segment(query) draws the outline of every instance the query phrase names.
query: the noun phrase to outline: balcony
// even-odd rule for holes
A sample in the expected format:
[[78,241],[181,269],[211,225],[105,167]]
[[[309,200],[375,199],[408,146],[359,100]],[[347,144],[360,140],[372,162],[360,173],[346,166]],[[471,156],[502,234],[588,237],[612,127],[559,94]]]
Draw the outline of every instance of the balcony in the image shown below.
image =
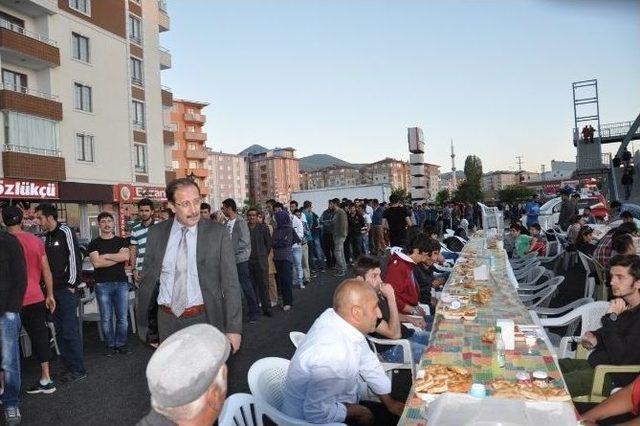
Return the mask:
[[60,53],[55,41],[50,39],[44,35],[29,31],[13,23],[0,19],[0,51],[3,63],[10,63],[35,70],[39,70],[51,67],[56,67],[60,65]]
[[162,105],[165,106],[172,107],[173,103],[173,96],[172,92],[170,88],[165,86],[161,86],[161,95]]
[[20,147],[5,145],[2,153],[3,173],[6,178],[20,178],[39,179],[55,181],[66,181],[65,158],[60,156],[58,152],[50,151],[52,152],[26,152]]
[[205,150],[201,149],[187,149],[185,152],[185,156],[187,159],[194,160],[206,160],[208,156],[207,152]]
[[171,54],[169,50],[161,46],[159,47],[160,57],[160,70],[164,70],[169,69],[172,67],[171,62],[172,59]]
[[0,110],[10,110],[41,117],[56,121],[62,121],[63,115],[62,104],[57,101],[57,97],[50,94],[31,89],[25,87],[8,84],[0,84]]
[[184,136],[185,140],[192,141],[206,141],[207,139],[207,135],[206,133],[202,133],[190,132],[186,131],[185,133],[184,131]]
[[184,120],[187,122],[193,122],[203,124],[206,122],[206,115],[199,114],[195,113],[185,113],[184,116]]
[[35,18],[48,15],[58,14],[58,2],[46,0],[23,0],[19,1],[13,0],[0,0],[0,5],[4,6],[28,16]]
[[163,143],[167,145],[173,145],[175,141],[175,135],[172,127],[168,126],[165,126],[163,130]]
[[194,169],[187,169],[187,174],[186,172],[187,177],[191,175],[192,174],[196,177],[203,178],[207,178],[208,176],[208,170],[203,168],[196,168]]
[[159,23],[158,21],[159,28],[159,32],[164,32],[170,30],[170,18],[167,9],[166,0],[158,0],[159,18]]

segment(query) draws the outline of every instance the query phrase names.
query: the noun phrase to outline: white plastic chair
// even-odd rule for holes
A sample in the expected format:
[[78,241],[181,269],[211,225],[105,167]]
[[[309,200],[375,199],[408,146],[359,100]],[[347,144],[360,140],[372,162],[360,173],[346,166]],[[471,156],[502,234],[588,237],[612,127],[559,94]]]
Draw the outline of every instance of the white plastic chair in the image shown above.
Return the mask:
[[517,290],[519,294],[527,294],[534,293],[551,286],[559,286],[564,280],[564,276],[556,276],[536,285],[527,286],[523,285],[519,285]]
[[584,297],[593,297],[595,290],[596,283],[596,279],[599,278],[596,261],[582,252],[577,251],[580,260],[585,270],[585,290]]
[[290,342],[291,341],[295,348],[298,348],[300,344],[303,340],[305,338],[306,334],[301,332],[295,331],[293,331],[289,333]]
[[533,261],[520,268],[517,268],[513,269],[514,275],[519,281],[521,280],[533,270],[536,268],[540,267],[540,263],[537,259]]
[[[580,306],[559,317],[551,318],[540,318],[541,324],[546,327],[557,327],[569,325],[576,322],[576,319],[580,318],[580,335],[582,335],[588,331],[593,331],[601,327],[601,317],[606,314],[609,308],[609,303],[605,301],[597,301]],[[557,352],[559,358],[572,357],[572,353],[569,349],[571,342],[580,342],[580,336],[569,336],[561,337]],[[571,334],[575,333],[577,327],[573,327]]]
[[[310,426],[310,424],[302,420],[294,419],[279,412],[263,402],[258,400],[254,395],[243,393],[236,393],[227,398],[224,405],[218,420],[219,426],[264,426],[263,418],[266,416],[274,423],[280,426]],[[325,426],[343,426],[343,423],[333,423]]]
[[526,253],[523,257],[512,259],[510,259],[510,264],[511,262],[512,267],[516,268],[521,266],[525,263],[538,256],[537,252]]
[[525,287],[529,286],[529,287],[537,285],[538,281],[547,271],[544,267],[540,266],[536,266],[530,270],[525,274],[519,277],[514,274],[519,284],[519,288],[524,286]]
[[[371,347],[381,361],[382,366],[387,374],[391,375],[392,371],[396,369],[406,369],[411,370],[412,378],[415,378],[416,374],[416,365],[414,361],[410,343],[407,339],[382,339],[369,336],[366,336],[368,341],[372,343]],[[403,353],[403,363],[393,363],[384,361],[376,346],[376,345],[392,347],[401,345]]]
[[527,308],[527,309],[531,309],[548,304],[548,303],[555,292],[556,292],[558,285],[548,286],[544,289],[532,294],[520,295],[520,299]]

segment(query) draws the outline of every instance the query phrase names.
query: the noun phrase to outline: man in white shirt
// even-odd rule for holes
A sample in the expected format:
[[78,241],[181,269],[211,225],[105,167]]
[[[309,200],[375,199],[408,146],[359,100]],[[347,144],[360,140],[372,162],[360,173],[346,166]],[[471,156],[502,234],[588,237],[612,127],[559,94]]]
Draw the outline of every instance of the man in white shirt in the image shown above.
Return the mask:
[[284,392],[283,411],[290,416],[313,423],[347,422],[351,424],[370,425],[375,421],[371,410],[360,403],[360,396],[368,389],[377,395],[390,413],[399,416],[404,408],[403,404],[390,398],[391,383],[375,354],[370,350],[364,335],[373,332],[381,315],[375,291],[363,282],[355,280],[346,280],[338,286],[334,294],[333,307],[328,309],[316,320],[296,352],[289,366]]

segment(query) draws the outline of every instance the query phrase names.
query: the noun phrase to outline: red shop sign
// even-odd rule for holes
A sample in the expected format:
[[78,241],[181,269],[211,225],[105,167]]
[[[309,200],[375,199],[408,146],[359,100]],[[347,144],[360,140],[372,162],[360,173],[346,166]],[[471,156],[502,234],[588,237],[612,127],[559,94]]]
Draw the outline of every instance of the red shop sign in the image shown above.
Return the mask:
[[57,182],[41,181],[14,179],[0,178],[0,198],[19,199],[59,199],[59,190]]
[[114,201],[124,203],[132,203],[137,202],[145,198],[148,198],[153,201],[166,201],[165,187],[155,187],[138,185],[128,184],[119,184],[114,186]]

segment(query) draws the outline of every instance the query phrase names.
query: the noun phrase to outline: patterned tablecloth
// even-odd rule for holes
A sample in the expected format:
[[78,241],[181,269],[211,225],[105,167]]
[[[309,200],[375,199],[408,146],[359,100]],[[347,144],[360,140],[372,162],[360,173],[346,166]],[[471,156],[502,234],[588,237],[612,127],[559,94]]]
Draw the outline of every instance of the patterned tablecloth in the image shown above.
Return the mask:
[[[422,357],[419,369],[431,364],[468,367],[473,373],[473,383],[485,383],[500,378],[515,380],[518,371],[532,372],[537,370],[546,371],[550,377],[554,379],[557,386],[564,387],[564,382],[555,362],[552,353],[540,338],[529,354],[525,343],[516,342],[515,350],[506,352],[506,364],[504,368],[500,368],[494,355],[494,346],[481,341],[482,336],[489,327],[495,327],[497,319],[512,319],[516,325],[533,325],[532,319],[519,297],[508,276],[507,261],[503,250],[483,250],[484,240],[478,238],[470,241],[465,247],[463,254],[476,251],[478,261],[486,261],[484,256],[494,255],[496,262],[496,266],[488,281],[482,283],[492,288],[494,293],[489,303],[477,308],[477,317],[474,321],[444,320],[438,307],[428,347]],[[424,410],[425,402],[415,394],[412,388],[399,425],[409,426],[426,425]],[[444,289],[458,277],[455,269]]]

